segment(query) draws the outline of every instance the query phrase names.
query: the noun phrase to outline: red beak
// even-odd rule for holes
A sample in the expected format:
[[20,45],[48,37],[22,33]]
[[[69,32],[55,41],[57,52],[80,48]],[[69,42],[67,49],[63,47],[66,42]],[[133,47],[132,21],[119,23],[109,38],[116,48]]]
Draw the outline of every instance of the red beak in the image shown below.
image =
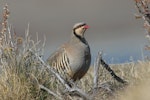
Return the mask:
[[87,25],[84,26],[85,29],[89,29],[90,27]]

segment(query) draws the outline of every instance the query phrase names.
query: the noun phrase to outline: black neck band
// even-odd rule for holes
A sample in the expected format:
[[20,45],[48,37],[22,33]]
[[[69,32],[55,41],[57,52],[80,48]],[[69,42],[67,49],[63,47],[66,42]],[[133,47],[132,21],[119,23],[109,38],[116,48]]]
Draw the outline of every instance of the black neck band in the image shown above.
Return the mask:
[[73,33],[77,38],[81,40],[83,38],[75,32],[75,30],[74,28]]
[[73,30],[73,34],[81,41],[84,43],[86,43],[85,38],[81,37],[80,35],[76,34],[75,30]]

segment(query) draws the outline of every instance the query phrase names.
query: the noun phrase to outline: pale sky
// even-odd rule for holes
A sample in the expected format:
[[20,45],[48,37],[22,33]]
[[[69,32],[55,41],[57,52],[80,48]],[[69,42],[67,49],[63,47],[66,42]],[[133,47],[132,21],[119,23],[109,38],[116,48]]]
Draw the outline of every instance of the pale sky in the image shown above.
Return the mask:
[[8,3],[11,14],[9,22],[11,24],[15,27],[17,34],[23,35],[27,26],[30,22],[30,33],[34,39],[37,31],[40,39],[43,39],[44,35],[46,36],[45,58],[46,58],[63,43],[69,40],[70,38],[72,28],[75,23],[83,21],[87,23],[91,27],[86,33],[86,38],[90,45],[93,57],[95,60],[95,56],[100,49],[105,53],[104,57],[110,62],[113,57],[114,62],[126,62],[129,58],[131,56],[136,59],[141,59],[141,49],[147,44],[147,40],[145,38],[145,31],[143,28],[143,19],[136,20],[133,14],[137,12],[134,4],[134,0],[0,0],[0,13],[2,13],[2,9],[5,3]]

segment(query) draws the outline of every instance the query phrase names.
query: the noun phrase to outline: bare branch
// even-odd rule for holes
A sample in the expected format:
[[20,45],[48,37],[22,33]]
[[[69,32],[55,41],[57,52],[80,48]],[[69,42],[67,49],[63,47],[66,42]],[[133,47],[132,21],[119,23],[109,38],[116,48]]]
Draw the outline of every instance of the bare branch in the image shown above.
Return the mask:
[[46,91],[50,94],[59,99],[59,100],[63,100],[60,95],[57,94],[51,91],[51,90],[40,84],[39,83],[38,78],[37,80],[37,76],[36,78],[32,73],[31,75],[35,80],[40,89],[42,89]]
[[113,78],[119,82],[125,84],[123,83],[128,83],[125,81],[115,74],[115,72],[111,69],[107,63],[104,63],[106,62],[102,59],[101,58],[101,63],[104,68],[110,73]]
[[102,58],[102,52],[98,52],[98,57],[97,55],[96,62],[94,64],[94,81],[93,79],[94,87],[92,88],[96,89],[98,86],[98,80],[99,76],[98,78],[99,72],[100,61]]
[[86,100],[92,100],[93,97],[91,97],[80,89],[78,88],[76,87],[78,86],[75,86],[71,88],[70,89],[65,91],[65,93],[70,92],[68,93],[75,94],[76,94],[82,97]]
[[[144,27],[149,35],[150,33],[150,11],[149,6],[148,6],[150,2],[148,1],[150,0],[135,0],[135,5],[141,17],[142,19],[143,17],[144,22],[145,20]],[[137,19],[137,14],[136,17]],[[138,18],[140,18],[139,16]]]
[[64,100],[61,98],[62,97],[58,95],[53,92],[49,89],[45,87],[44,86],[39,84],[39,87],[44,90],[47,91],[47,92],[60,100]]
[[[150,4],[150,0],[133,0],[135,1],[135,5],[137,9],[139,14],[140,14],[141,17],[142,19],[143,17],[144,23],[144,27],[146,31],[147,34],[146,37],[150,42],[150,8],[149,10]],[[136,18],[140,18],[140,17],[136,16]]]

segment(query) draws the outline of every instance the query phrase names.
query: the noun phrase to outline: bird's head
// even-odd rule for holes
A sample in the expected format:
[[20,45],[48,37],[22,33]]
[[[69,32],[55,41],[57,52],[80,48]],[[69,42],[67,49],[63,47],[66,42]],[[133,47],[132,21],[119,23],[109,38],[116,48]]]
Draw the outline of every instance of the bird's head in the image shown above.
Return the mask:
[[81,23],[77,23],[73,26],[73,30],[74,34],[83,38],[84,36],[85,31],[90,27],[85,23],[83,22],[79,22]]

